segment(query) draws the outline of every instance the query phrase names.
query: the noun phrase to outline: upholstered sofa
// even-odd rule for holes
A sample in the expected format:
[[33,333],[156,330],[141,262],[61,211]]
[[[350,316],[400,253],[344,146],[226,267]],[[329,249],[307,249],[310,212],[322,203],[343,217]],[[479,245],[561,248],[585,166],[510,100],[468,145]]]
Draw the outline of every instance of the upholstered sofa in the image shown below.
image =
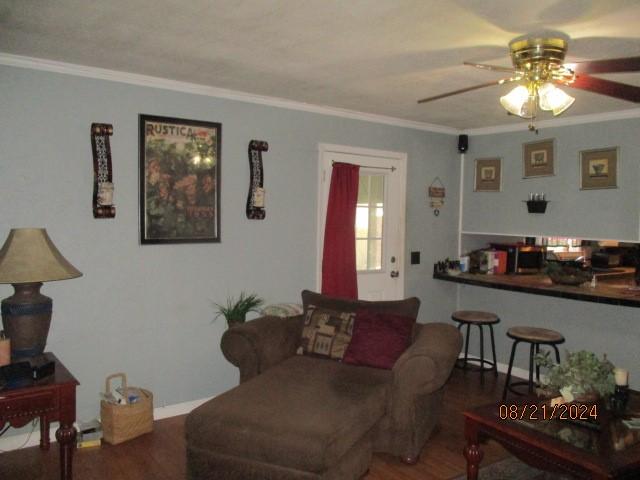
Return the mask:
[[[240,385],[200,406],[188,415],[186,425],[188,479],[194,480],[356,480],[367,471],[373,452],[387,452],[398,456],[407,463],[414,463],[438,420],[442,404],[444,387],[462,345],[461,335],[453,326],[442,323],[414,324],[412,343],[389,370],[354,365],[297,354],[304,316],[286,318],[263,317],[230,329],[222,337],[221,346],[225,357],[240,370]],[[369,310],[399,314],[416,318],[420,302],[417,298],[388,302],[370,302],[336,299],[305,291],[302,298],[306,308],[310,304],[337,310]]]

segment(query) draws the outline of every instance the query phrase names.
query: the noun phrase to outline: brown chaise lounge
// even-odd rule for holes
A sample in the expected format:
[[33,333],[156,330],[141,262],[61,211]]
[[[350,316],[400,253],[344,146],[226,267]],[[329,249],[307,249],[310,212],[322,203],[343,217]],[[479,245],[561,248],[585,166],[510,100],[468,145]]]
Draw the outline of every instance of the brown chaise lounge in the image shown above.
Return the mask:
[[[202,405],[189,414],[186,423],[188,478],[192,480],[291,480],[295,479],[356,480],[366,472],[373,452],[388,452],[409,463],[414,463],[439,418],[444,387],[461,347],[461,335],[454,326],[441,323],[415,324],[413,342],[390,370],[358,366],[296,354],[302,328],[303,316],[289,318],[263,317],[227,331],[222,338],[222,350],[227,359],[240,369],[240,385]],[[372,302],[339,300],[304,291],[303,303],[341,311],[368,309],[416,318],[420,301],[416,298],[391,302]]]

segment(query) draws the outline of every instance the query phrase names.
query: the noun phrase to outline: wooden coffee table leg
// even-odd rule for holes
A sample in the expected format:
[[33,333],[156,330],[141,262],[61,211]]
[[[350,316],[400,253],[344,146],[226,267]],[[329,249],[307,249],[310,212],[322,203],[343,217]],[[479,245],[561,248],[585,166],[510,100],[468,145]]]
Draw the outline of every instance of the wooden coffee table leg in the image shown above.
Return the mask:
[[63,424],[62,421],[60,427],[56,432],[56,438],[59,444],[60,452],[60,458],[61,480],[72,480],[72,461],[73,451],[75,447],[76,431],[71,424]]
[[480,448],[478,430],[477,424],[472,420],[466,417],[465,426],[465,436],[467,444],[463,452],[467,462],[467,480],[477,480],[478,476],[479,466],[484,454]]

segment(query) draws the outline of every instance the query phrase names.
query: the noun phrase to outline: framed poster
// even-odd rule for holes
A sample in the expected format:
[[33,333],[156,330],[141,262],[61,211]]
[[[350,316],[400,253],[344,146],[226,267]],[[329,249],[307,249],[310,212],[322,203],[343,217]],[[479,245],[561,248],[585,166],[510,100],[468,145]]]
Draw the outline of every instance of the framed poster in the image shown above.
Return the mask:
[[524,173],[523,178],[528,178],[554,175],[554,138],[540,141],[523,144],[523,151]]
[[483,159],[475,159],[475,174],[474,191],[481,192],[497,192],[501,191],[501,158],[487,158]]
[[582,151],[580,153],[581,190],[592,189],[598,189],[617,188],[618,152],[618,147],[612,147],[608,148]]
[[139,121],[140,215],[142,244],[220,242],[220,183],[221,123],[216,123],[140,114]]

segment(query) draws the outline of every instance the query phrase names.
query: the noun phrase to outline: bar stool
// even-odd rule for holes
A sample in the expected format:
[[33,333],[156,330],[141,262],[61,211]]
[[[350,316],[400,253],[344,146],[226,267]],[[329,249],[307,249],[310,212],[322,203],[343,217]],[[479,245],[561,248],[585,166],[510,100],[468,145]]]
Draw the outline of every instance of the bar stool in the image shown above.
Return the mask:
[[[536,382],[533,381],[534,361],[534,356],[539,353],[541,345],[547,345],[551,347],[555,350],[556,360],[560,364],[560,356],[557,345],[563,343],[565,339],[562,334],[556,331],[548,329],[533,327],[520,326],[510,328],[507,332],[507,336],[514,340],[512,347],[506,380],[503,392],[502,400],[505,401],[509,391],[517,395],[525,395],[513,388],[517,386],[527,385],[529,394],[533,394],[533,388],[539,384],[540,370],[539,366],[535,365],[536,377]],[[511,382],[511,374],[517,345],[522,342],[530,344],[529,365],[529,376],[528,381],[523,381]]]
[[[466,370],[469,366],[470,362],[478,362],[477,366],[470,364],[476,368],[470,370],[481,372],[481,381],[484,381],[484,371],[493,371],[495,376],[498,376],[497,367],[495,345],[493,326],[501,321],[495,313],[480,311],[454,311],[451,318],[458,323],[458,328],[460,331],[465,324],[466,326],[465,353],[463,359],[459,359],[456,363],[456,367]],[[477,326],[480,333],[480,357],[469,359],[468,354],[470,331],[471,324]],[[489,326],[493,361],[488,360],[484,358],[484,326]]]

